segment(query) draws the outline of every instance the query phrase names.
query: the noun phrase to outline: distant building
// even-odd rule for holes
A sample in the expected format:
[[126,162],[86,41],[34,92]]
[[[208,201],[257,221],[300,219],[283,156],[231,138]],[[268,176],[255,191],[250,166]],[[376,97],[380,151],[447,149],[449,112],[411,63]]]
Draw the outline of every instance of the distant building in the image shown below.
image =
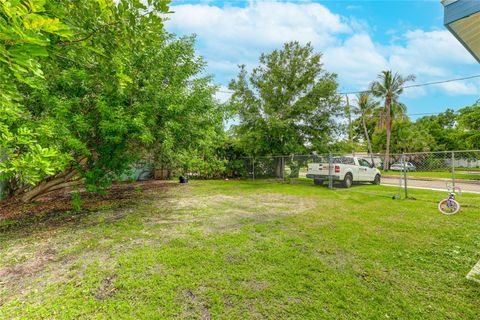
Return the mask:
[[443,0],[442,3],[444,7],[444,23],[447,28],[480,63],[480,0]]

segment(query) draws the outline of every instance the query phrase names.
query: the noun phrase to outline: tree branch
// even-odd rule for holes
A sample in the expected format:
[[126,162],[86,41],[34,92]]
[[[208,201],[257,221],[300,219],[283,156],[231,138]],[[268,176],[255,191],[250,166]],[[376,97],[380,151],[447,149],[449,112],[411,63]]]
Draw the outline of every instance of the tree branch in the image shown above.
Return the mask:
[[92,37],[93,36],[93,32],[83,38],[69,41],[58,42],[57,44],[61,46],[66,46],[81,42],[85,41]]

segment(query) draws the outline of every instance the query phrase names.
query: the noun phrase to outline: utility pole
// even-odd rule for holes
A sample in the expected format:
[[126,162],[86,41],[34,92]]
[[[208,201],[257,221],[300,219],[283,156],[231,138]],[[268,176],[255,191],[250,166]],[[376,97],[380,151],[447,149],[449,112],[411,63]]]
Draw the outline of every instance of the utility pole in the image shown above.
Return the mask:
[[352,151],[353,156],[355,151],[354,146],[352,128],[352,123],[351,112],[349,103],[349,99],[348,95],[345,95],[346,99],[346,103],[345,111],[347,116],[348,122],[348,137],[351,145]]
[[453,150],[451,153],[451,157],[452,167],[451,165],[452,171],[452,178],[453,190],[455,193],[455,182],[456,184],[455,177],[455,153]]

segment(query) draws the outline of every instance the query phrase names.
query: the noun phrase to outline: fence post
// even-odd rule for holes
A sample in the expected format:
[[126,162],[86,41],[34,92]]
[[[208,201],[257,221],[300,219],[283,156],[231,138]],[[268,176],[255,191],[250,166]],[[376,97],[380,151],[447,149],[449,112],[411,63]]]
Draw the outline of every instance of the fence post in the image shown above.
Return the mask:
[[285,178],[285,160],[284,156],[281,157],[282,169],[282,179],[284,182]]
[[453,150],[451,153],[452,169],[452,179],[453,189],[455,192],[455,153]]
[[252,161],[253,168],[252,172],[253,180],[255,180],[255,158],[253,158]]
[[333,162],[332,155],[333,154],[329,153],[329,189],[333,189],[333,185],[332,168],[332,164]]
[[404,181],[405,199],[409,198],[408,197],[408,193],[407,178],[406,161],[406,157],[404,153],[402,155],[403,168],[404,174]]

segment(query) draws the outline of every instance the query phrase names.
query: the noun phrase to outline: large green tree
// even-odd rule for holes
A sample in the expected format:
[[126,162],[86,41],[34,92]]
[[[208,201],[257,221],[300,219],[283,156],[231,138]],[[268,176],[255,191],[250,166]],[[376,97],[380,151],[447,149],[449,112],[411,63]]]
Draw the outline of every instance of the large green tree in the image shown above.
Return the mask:
[[476,149],[480,149],[480,104],[478,101],[471,106],[465,107],[455,111],[448,109],[440,114],[422,117],[417,120],[414,124],[420,129],[424,129],[428,131],[430,135],[434,137],[435,141],[432,147],[436,150],[443,151],[457,150]]
[[[260,65],[254,68],[250,75],[244,65],[240,67],[238,77],[230,82],[229,88],[234,91],[229,104],[236,110],[239,122],[235,127],[235,133],[243,150],[249,155],[253,156],[264,155],[286,155],[294,153],[304,153],[310,150],[325,152],[335,133],[337,126],[334,120],[340,109],[340,99],[336,92],[337,88],[336,75],[325,71],[322,65],[321,59],[322,55],[315,52],[311,44],[302,45],[296,41],[284,44],[283,48],[260,56]],[[278,163],[277,168],[277,176],[280,168]]]
[[[402,94],[406,83],[410,81],[414,81],[415,77],[411,75],[404,77],[397,73],[394,73],[389,70],[387,71],[382,71],[378,76],[378,80],[373,82],[370,87],[370,91],[374,96],[382,98],[384,101],[384,109],[386,133],[385,153],[384,170],[388,170],[390,163],[389,159],[391,135],[393,122],[392,113],[392,105],[402,106],[398,100],[400,95]],[[383,115],[380,121],[383,122]]]
[[224,106],[216,101],[214,95],[217,88],[212,84],[212,77],[203,75],[206,65],[203,59],[196,56],[193,36],[169,41],[162,53],[162,57],[152,62],[155,76],[159,78],[155,81],[168,83],[162,90],[158,90],[158,86],[151,86],[151,96],[155,97],[154,110],[155,127],[154,132],[155,139],[153,150],[156,166],[183,173],[190,173],[204,177],[212,177],[221,173],[225,166],[225,161],[217,156],[218,149],[225,139],[223,122],[225,117]]
[[75,32],[70,40],[51,39],[53,52],[42,61],[45,80],[45,85],[40,88],[24,87],[24,108],[35,117],[35,126],[50,128],[51,134],[41,138],[52,141],[61,154],[69,157],[69,161],[62,169],[46,176],[32,186],[26,183],[17,192],[21,192],[23,201],[29,201],[48,192],[85,182],[89,191],[99,191],[106,187],[110,182],[128,169],[130,164],[140,155],[138,151],[143,146],[154,141],[152,129],[152,113],[154,109],[148,87],[159,84],[148,68],[164,46],[166,38],[161,15],[168,10],[164,1],[150,2],[149,6],[135,0],[109,1],[71,1],[55,6],[52,1],[45,11],[60,17]]
[[458,112],[458,128],[460,132],[459,137],[460,140],[465,142],[465,149],[480,149],[480,99],[474,105],[460,109]]
[[[434,137],[424,128],[420,128],[408,120],[394,120],[394,125],[392,126],[390,151],[397,154],[401,153],[435,151],[432,148],[435,142]],[[377,129],[372,138],[372,144],[374,149],[379,150],[386,150],[386,128],[382,129]]]
[[[204,161],[213,156],[217,136],[222,134],[222,107],[212,98],[216,88],[211,83],[211,78],[203,76],[204,62],[197,58],[193,49],[193,38],[177,38],[165,32],[163,24],[168,8],[167,1],[114,0],[29,1],[35,4],[19,17],[9,17],[12,3],[18,6],[15,12],[23,12],[23,2],[11,1],[3,2],[2,17],[9,26],[5,30],[20,28],[20,33],[0,42],[9,55],[18,54],[11,46],[24,46],[24,42],[33,41],[35,50],[20,51],[18,61],[28,58],[27,66],[34,66],[16,76],[15,59],[2,59],[2,67],[10,72],[3,76],[1,86],[13,89],[7,100],[1,102],[1,119],[3,161],[1,165],[1,179],[9,179],[10,196],[18,195],[25,201],[30,201],[46,193],[84,182],[90,191],[101,191],[112,181],[128,170],[135,160],[153,154],[161,161],[182,161],[197,159]],[[34,35],[24,34],[30,20],[29,12],[35,9],[44,20],[31,25],[57,24],[55,28],[37,30]],[[8,115],[13,113],[19,116],[17,122]],[[184,156],[171,160],[172,156],[179,154]]]
[[452,109],[447,109],[446,111],[437,115],[425,116],[420,118],[415,121],[415,126],[421,129],[427,130],[431,136],[433,136],[435,140],[432,149],[439,151],[456,150],[465,149],[465,141],[459,139],[458,135],[459,131],[457,127],[458,122],[457,119],[457,115]]

